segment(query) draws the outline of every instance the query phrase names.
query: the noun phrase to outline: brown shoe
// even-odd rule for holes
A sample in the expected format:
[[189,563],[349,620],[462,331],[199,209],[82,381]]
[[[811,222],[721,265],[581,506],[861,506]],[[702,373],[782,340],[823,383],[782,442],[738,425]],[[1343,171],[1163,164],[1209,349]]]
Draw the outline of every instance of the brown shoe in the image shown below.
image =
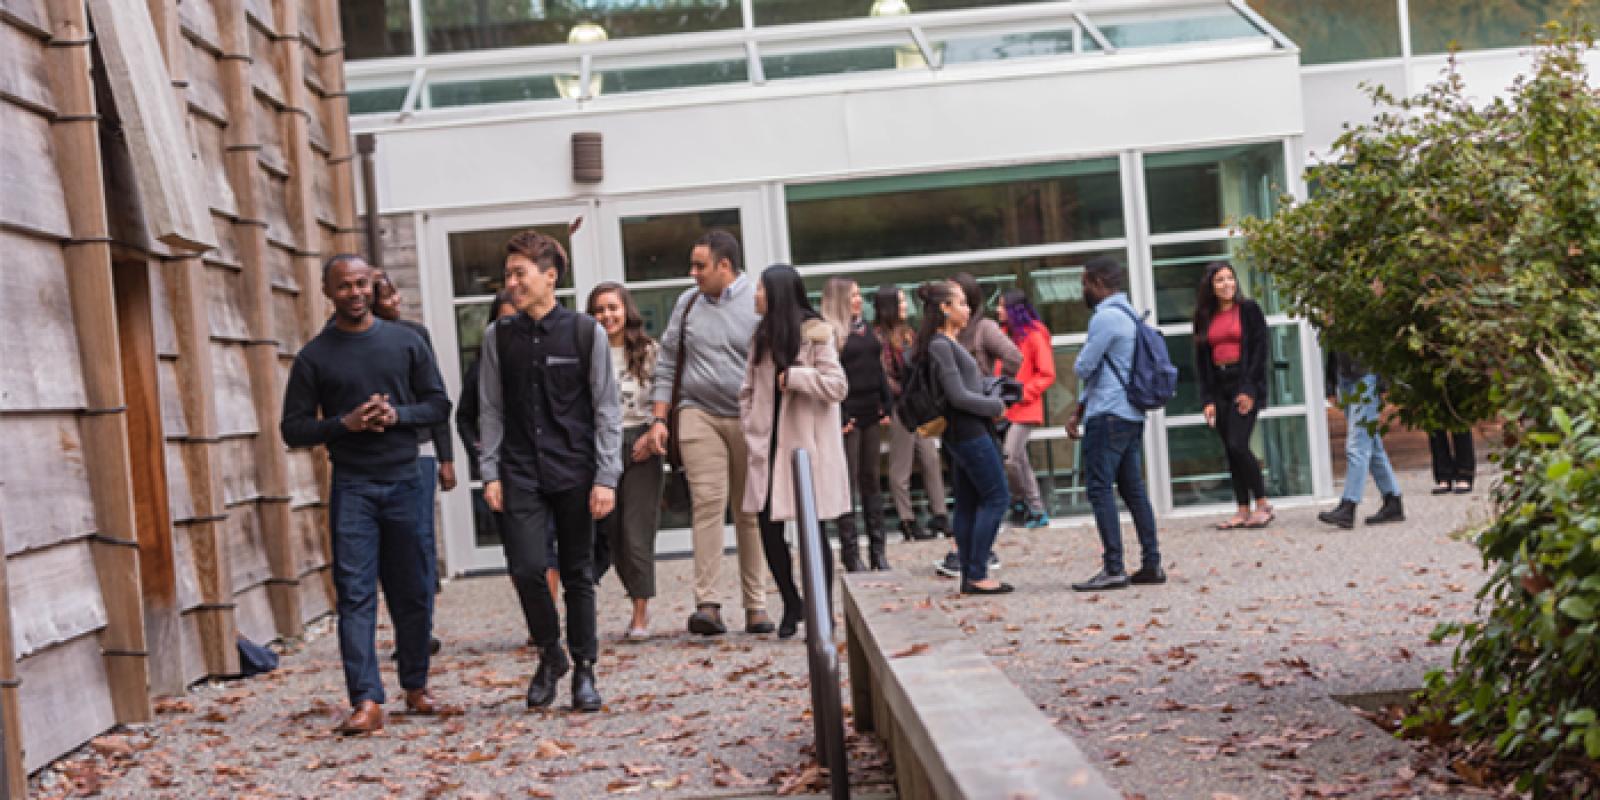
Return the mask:
[[720,605],[712,603],[705,603],[697,606],[697,611],[688,619],[688,630],[693,633],[705,636],[712,636],[725,634],[727,629],[720,615]]
[[776,626],[772,619],[764,609],[746,610],[746,632],[753,634],[767,634],[776,631]]
[[358,704],[353,711],[340,726],[336,729],[339,733],[347,735],[362,735],[372,733],[383,729],[385,717],[383,710],[375,701],[365,700]]
[[433,715],[438,713],[439,709],[435,698],[430,690],[426,688],[406,690],[404,696],[406,708],[410,714],[419,715]]

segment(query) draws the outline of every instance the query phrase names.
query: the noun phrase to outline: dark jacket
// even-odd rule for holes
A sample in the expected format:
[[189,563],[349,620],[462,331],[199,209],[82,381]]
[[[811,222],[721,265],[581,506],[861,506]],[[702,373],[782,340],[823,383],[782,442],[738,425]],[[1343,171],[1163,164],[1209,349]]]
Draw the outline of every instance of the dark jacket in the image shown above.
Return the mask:
[[[419,429],[418,433],[419,445],[433,442],[437,462],[450,463],[454,461],[454,448],[448,421],[443,421],[431,427]],[[420,336],[437,362],[436,351],[426,326],[411,320],[399,319],[394,322],[410,330]]]
[[888,412],[892,403],[881,360],[882,345],[871,326],[858,324],[852,330],[843,345],[838,358],[848,381],[848,393],[843,403],[842,410],[845,421],[854,421],[857,427],[867,427],[877,424]]
[[481,439],[479,428],[479,363],[475,359],[465,372],[462,389],[457,405],[455,417],[456,429],[460,436],[466,451],[470,479],[475,481],[480,480],[479,459],[479,450]]
[[[1241,361],[1242,375],[1239,391],[1250,396],[1256,408],[1265,409],[1267,404],[1268,329],[1264,313],[1254,300],[1245,299],[1238,305],[1241,325]],[[1232,405],[1234,397],[1221,397],[1222,390],[1212,356],[1212,349],[1209,344],[1201,344],[1197,335],[1196,344],[1195,364],[1203,404]]]

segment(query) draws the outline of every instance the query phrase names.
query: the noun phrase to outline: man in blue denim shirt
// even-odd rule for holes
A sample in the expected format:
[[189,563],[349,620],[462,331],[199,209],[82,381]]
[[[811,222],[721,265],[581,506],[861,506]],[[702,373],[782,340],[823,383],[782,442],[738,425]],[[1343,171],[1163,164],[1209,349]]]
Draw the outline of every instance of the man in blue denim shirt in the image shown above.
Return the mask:
[[[1085,303],[1094,310],[1088,329],[1088,338],[1074,366],[1082,388],[1079,405],[1066,425],[1069,437],[1082,440],[1080,459],[1086,474],[1085,487],[1103,545],[1103,567],[1092,579],[1071,585],[1075,591],[1097,591],[1124,588],[1132,584],[1161,584],[1167,579],[1162,569],[1153,510],[1143,482],[1141,459],[1144,413],[1130,404],[1124,384],[1131,372],[1137,329],[1124,288],[1126,272],[1120,263],[1109,257],[1098,257],[1085,264],[1082,281]],[[1141,568],[1130,577],[1125,571],[1120,520],[1113,490],[1114,482],[1133,518],[1141,548]]]

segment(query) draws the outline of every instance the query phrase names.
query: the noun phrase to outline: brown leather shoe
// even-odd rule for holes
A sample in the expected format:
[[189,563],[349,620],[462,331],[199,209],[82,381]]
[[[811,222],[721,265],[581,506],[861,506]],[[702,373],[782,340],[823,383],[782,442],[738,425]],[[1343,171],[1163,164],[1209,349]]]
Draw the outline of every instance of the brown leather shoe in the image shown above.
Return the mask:
[[383,729],[385,717],[383,710],[375,701],[365,700],[358,704],[354,710],[336,730],[341,734],[350,735],[362,735],[372,733]]
[[720,615],[720,605],[713,603],[702,603],[697,606],[697,611],[688,619],[688,630],[692,633],[704,636],[712,636],[726,634],[727,628]]
[[772,619],[764,609],[746,610],[746,632],[753,634],[764,634],[771,633],[776,630],[776,626]]
[[406,690],[404,696],[406,708],[410,714],[419,715],[433,715],[439,712],[439,708],[435,698],[430,690],[426,688]]

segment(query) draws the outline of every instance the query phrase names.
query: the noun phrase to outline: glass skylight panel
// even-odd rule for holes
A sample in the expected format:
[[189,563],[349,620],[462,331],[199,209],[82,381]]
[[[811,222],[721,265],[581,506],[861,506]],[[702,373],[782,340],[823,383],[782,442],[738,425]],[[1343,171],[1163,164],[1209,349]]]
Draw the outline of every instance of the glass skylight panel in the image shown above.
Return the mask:
[[762,55],[763,72],[768,80],[780,80],[883,70],[910,69],[926,70],[927,66],[919,50],[909,42],[904,46],[875,46],[847,49],[798,52],[786,54]]
[[1135,19],[1091,18],[1115,48],[1133,48],[1204,43],[1238,39],[1267,39],[1266,34],[1248,20],[1231,9],[1219,12],[1207,9],[1203,15],[1169,16]]
[[600,80],[598,95],[612,95],[748,82],[748,60],[741,58],[685,64],[640,66],[623,68],[609,68],[597,63],[595,68]]
[[[934,47],[942,54],[942,64],[952,64],[1072,55],[1082,52],[1075,47],[1075,28],[1051,30],[1014,32],[966,36],[950,36],[937,39]],[[1093,42],[1086,34],[1082,39],[1084,44],[1092,46]]]

